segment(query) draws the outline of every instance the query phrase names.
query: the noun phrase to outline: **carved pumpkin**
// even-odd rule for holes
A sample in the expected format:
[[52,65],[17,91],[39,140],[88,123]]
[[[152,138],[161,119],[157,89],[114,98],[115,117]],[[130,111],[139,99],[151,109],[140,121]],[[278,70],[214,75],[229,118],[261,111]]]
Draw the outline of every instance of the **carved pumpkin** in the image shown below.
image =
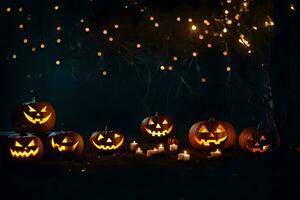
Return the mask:
[[147,140],[152,141],[161,141],[165,140],[170,137],[171,137],[174,131],[174,124],[173,119],[169,116],[162,116],[157,114],[159,113],[156,113],[155,116],[150,116],[146,118],[142,121],[140,126],[140,130],[142,134]]
[[52,105],[46,102],[36,102],[34,97],[32,101],[32,102],[22,104],[22,105],[17,106],[17,108],[13,118],[14,129],[17,131],[21,131],[22,130],[22,126],[25,126],[25,130],[29,132],[46,132],[50,131],[54,127],[56,119],[56,114],[54,109]]
[[233,127],[229,122],[217,121],[212,118],[207,121],[201,121],[197,122],[190,128],[189,133],[189,141],[192,146],[197,149],[208,150],[212,150],[232,147],[235,143],[236,139],[236,135],[235,131]]
[[90,146],[93,151],[97,153],[114,153],[120,151],[124,146],[124,140],[125,140],[124,136],[121,132],[115,131],[110,130],[110,132],[107,128],[103,131],[97,131],[92,134],[90,138]]
[[36,160],[41,158],[44,152],[43,144],[42,143],[39,137],[29,134],[21,134],[23,135],[10,136],[9,139],[9,153],[11,158],[15,160]]
[[271,151],[271,150],[276,148],[279,144],[279,135],[275,134],[270,131],[261,131],[254,128],[245,128],[241,133],[239,137],[239,144],[240,148],[246,151],[254,153],[263,153]]
[[78,133],[70,131],[63,131],[59,132],[55,132],[50,134],[47,139],[47,146],[50,152],[56,155],[58,155],[64,157],[79,157],[82,155],[84,148],[84,142],[82,136]]

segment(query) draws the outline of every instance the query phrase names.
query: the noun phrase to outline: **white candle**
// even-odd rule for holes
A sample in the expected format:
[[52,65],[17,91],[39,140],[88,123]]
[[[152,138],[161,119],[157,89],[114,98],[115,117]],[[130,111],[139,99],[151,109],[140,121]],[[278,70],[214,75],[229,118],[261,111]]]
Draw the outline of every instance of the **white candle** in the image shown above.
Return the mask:
[[158,152],[163,152],[164,151],[164,147],[161,143],[158,148]]
[[136,154],[142,155],[143,153],[142,149],[138,147],[136,151]]
[[148,150],[147,151],[147,156],[151,156],[153,154],[157,154],[159,152],[157,148],[152,149]]
[[131,151],[136,151],[136,150],[138,147],[138,143],[134,141],[131,143],[130,142],[130,147]]
[[178,145],[174,144],[170,144],[172,145],[169,145],[169,151],[176,151],[178,149]]
[[190,160],[190,154],[187,153],[187,151],[182,152],[184,153],[179,153],[178,156],[178,160],[186,160],[184,161],[189,160]]
[[216,157],[221,156],[222,152],[218,149],[215,150],[217,151],[211,152],[210,153],[211,157]]

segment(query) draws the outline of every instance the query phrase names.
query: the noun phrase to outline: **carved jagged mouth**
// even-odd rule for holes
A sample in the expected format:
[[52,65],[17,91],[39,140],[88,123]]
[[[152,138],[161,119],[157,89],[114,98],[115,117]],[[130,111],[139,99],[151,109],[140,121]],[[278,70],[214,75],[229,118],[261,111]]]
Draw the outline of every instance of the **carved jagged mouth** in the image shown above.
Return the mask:
[[248,150],[254,153],[258,152],[261,153],[265,152],[269,149],[269,145],[266,145],[261,148],[260,147],[256,147],[250,148],[248,145],[246,146]]
[[224,137],[217,140],[213,139],[209,140],[201,139],[200,140],[195,136],[194,135],[194,139],[199,145],[210,146],[210,144],[220,145],[221,142],[225,141],[228,136],[224,136]]
[[74,145],[70,146],[66,146],[57,144],[54,142],[54,138],[52,138],[51,143],[51,144],[53,148],[57,148],[59,152],[70,151],[74,151],[76,148],[79,142],[78,140]]
[[172,130],[173,129],[173,125],[172,124],[169,128],[169,129],[162,131],[153,131],[145,127],[145,129],[147,132],[149,134],[154,137],[160,137],[168,135]]
[[124,140],[124,138],[122,138],[122,140],[116,145],[98,145],[92,140],[93,145],[98,149],[101,150],[113,150],[117,149],[123,144]]
[[39,150],[39,147],[38,146],[35,150],[25,151],[17,151],[10,148],[10,150],[12,157],[19,158],[25,158],[34,157],[38,154]]
[[43,124],[47,122],[50,118],[52,114],[51,112],[47,117],[41,119],[37,118],[30,117],[26,112],[23,112],[25,117],[26,117],[27,120],[34,124],[38,123],[39,124]]

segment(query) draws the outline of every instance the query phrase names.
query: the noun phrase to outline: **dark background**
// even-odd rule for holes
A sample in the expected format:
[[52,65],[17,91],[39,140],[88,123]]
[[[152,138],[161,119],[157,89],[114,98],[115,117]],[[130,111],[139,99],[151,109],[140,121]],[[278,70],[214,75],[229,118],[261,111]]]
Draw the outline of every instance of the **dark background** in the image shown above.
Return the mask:
[[[265,157],[257,159],[250,157],[242,159],[235,157],[209,165],[203,163],[178,167],[168,164],[162,167],[151,167],[151,163],[137,167],[107,167],[92,171],[89,175],[83,177],[79,170],[73,173],[60,175],[62,170],[42,165],[44,171],[38,167],[36,172],[20,167],[13,171],[6,171],[2,167],[1,174],[8,183],[11,193],[15,187],[24,192],[27,189],[37,190],[42,199],[54,198],[61,199],[70,197],[91,198],[121,198],[126,194],[127,198],[140,199],[148,198],[155,199],[159,197],[181,199],[218,198],[225,198],[229,196],[246,199],[272,199],[279,196],[294,195],[291,191],[299,189],[298,154],[290,157],[284,155],[290,146],[298,146],[300,142],[299,125],[300,94],[298,77],[299,71],[298,47],[300,35],[297,21],[300,11],[291,14],[289,10],[290,1],[272,1],[275,28],[271,43],[266,70],[260,72],[262,62],[250,60],[235,54],[231,58],[233,68],[228,86],[228,75],[224,70],[224,60],[217,58],[215,52],[205,54],[205,58],[200,62],[201,74],[196,70],[197,66],[192,65],[185,77],[192,90],[187,89],[175,73],[162,73],[156,68],[149,69],[156,61],[148,60],[133,65],[115,60],[112,53],[100,61],[96,56],[98,45],[93,35],[78,31],[80,27],[79,18],[90,19],[88,23],[92,28],[100,18],[107,20],[122,19],[122,13],[118,8],[124,1],[38,1],[29,0],[24,2],[10,1],[1,1],[0,6],[1,29],[0,34],[0,75],[1,95],[0,131],[12,131],[11,115],[16,105],[31,100],[30,90],[34,90],[38,99],[50,102],[55,107],[57,114],[56,130],[60,130],[60,124],[64,122],[67,129],[78,131],[87,139],[94,130],[102,129],[107,125],[113,129],[121,130],[129,138],[139,138],[139,124],[144,118],[157,112],[173,116],[176,122],[176,134],[187,146],[187,130],[196,121],[213,116],[221,120],[227,120],[233,123],[238,133],[245,127],[254,126],[263,121],[263,128],[279,131],[282,143],[280,152],[273,157]],[[152,1],[142,2],[158,12],[170,12],[183,6],[212,9],[218,4],[210,1]],[[21,35],[16,29],[18,23],[26,18],[27,14],[7,16],[4,11],[8,5],[17,8],[21,5],[31,13],[32,21]],[[48,46],[34,54],[21,44],[24,35],[28,37],[37,48],[41,40]],[[58,21],[62,26],[63,43],[59,49],[55,44],[55,28]],[[54,16],[49,10],[56,2],[63,6],[64,12]],[[272,99],[265,99],[265,86],[269,83],[272,90]],[[132,177],[140,183],[135,192],[134,181],[126,181]],[[16,61],[11,61],[11,52],[17,52],[18,57]],[[108,76],[101,76],[100,71],[108,67]],[[62,64],[58,66],[54,65],[57,58],[61,58]],[[206,84],[198,81],[204,76],[208,78]],[[79,195],[69,195],[75,191],[84,191]],[[270,102],[275,102],[271,111],[269,106]],[[270,122],[270,114],[277,127]],[[77,164],[68,163],[73,169]],[[54,173],[43,173],[52,169]],[[20,178],[21,184],[15,184]],[[129,191],[137,193],[132,196]],[[119,163],[112,165],[123,166]],[[36,185],[31,187],[28,183]]]

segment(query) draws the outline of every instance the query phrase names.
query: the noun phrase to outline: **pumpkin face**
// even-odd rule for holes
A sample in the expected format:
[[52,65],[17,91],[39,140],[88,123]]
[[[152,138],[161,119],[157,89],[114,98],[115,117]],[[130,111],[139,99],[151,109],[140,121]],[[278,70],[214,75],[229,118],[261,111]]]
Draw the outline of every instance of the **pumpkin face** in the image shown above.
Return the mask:
[[235,131],[233,127],[230,123],[226,122],[217,121],[213,119],[211,119],[207,121],[201,121],[196,123],[190,128],[189,133],[189,139],[190,143],[193,147],[197,149],[210,150],[218,149],[227,148],[234,145],[235,144],[236,136]]
[[172,136],[172,135],[174,131],[174,124],[172,118],[169,116],[159,116],[157,113],[155,116],[151,116],[144,119],[141,124],[140,126],[140,130],[143,136],[149,140],[152,141],[157,141],[164,140]]
[[14,136],[10,138],[9,150],[11,158],[17,160],[33,160],[40,159],[42,156],[44,151],[43,149],[43,145],[41,141],[37,136],[30,135],[26,135],[24,136]]
[[57,154],[61,156],[73,156],[78,157],[82,155],[84,148],[84,143],[83,139],[80,134],[75,132],[69,131],[61,131],[63,132],[58,132],[52,133],[48,136],[47,141],[47,145],[51,152],[55,154]]
[[30,103],[26,103],[18,106],[13,120],[14,127],[16,131],[21,131],[22,127],[23,126],[24,126],[26,131],[31,132],[48,132],[54,127],[56,119],[56,114],[54,109],[52,105],[46,102],[32,102]]
[[272,132],[268,131],[260,131],[253,128],[245,128],[241,133],[239,137],[239,146],[243,149],[249,152],[256,153],[264,153],[270,151],[270,149],[275,147],[274,141],[275,143],[276,141],[278,136],[272,135]]
[[92,134],[90,138],[90,145],[93,151],[97,153],[97,152],[100,153],[106,152],[108,153],[112,152],[116,152],[120,150],[124,145],[124,135],[121,133],[117,131],[110,131],[106,130],[104,131],[97,131]]

